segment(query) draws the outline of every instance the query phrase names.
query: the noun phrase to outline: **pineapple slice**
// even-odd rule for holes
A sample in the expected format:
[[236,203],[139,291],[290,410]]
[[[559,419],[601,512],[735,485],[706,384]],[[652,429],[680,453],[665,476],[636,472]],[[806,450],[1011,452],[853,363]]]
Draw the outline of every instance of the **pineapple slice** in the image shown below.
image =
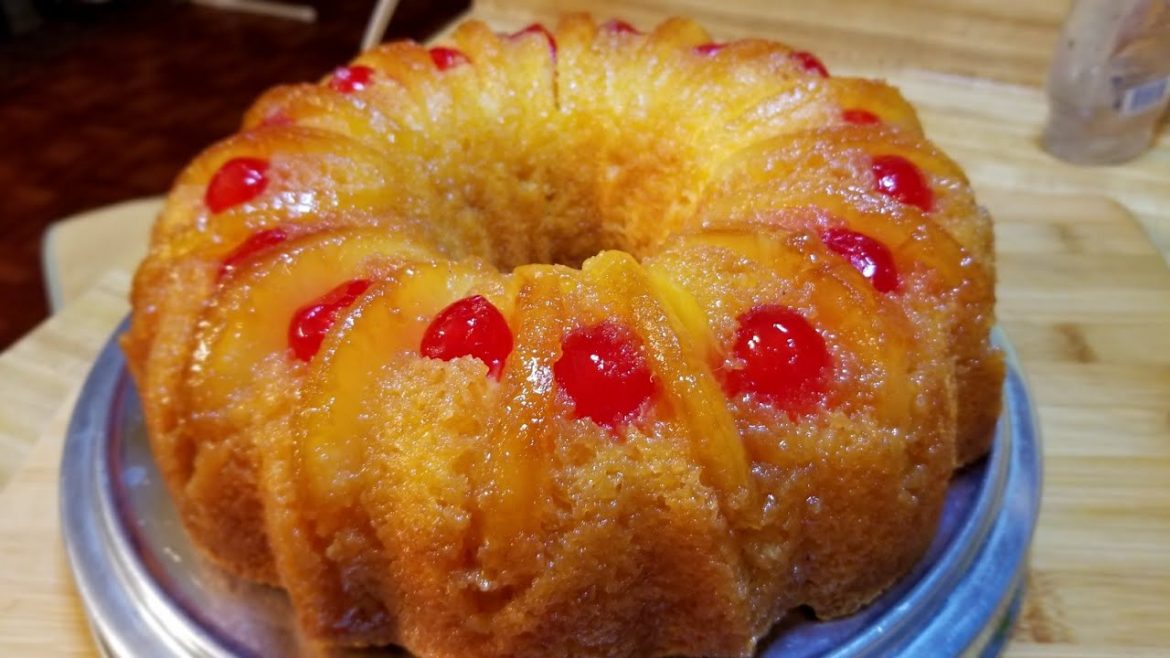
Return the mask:
[[634,330],[645,342],[648,358],[670,406],[690,435],[691,449],[695,458],[704,468],[711,483],[719,489],[728,508],[734,511],[745,510],[754,499],[748,461],[724,395],[702,356],[708,352],[711,338],[692,298],[679,288],[652,277],[626,252],[606,251],[586,261],[582,270],[597,286],[607,300],[622,310]]
[[305,84],[278,86],[267,92],[248,110],[243,122],[243,129],[250,130],[276,125],[293,125],[346,135],[376,150],[393,150],[425,156],[432,141],[424,138],[423,129],[428,120],[424,112],[396,81],[381,78],[360,94],[341,94],[325,85]]
[[[425,177],[426,163],[424,158],[404,151],[390,158],[352,138],[336,133],[306,127],[273,126],[240,133],[208,149],[181,173],[154,228],[153,245],[163,245],[190,239],[184,233],[215,232],[217,223],[256,221],[241,217],[253,214],[271,215],[270,223],[325,216],[338,212],[369,213],[373,215],[400,217],[430,216],[438,203],[438,197]],[[229,163],[238,158],[247,158],[268,163],[262,175],[265,182],[254,197],[213,213],[206,203],[209,182]],[[395,181],[394,193],[386,194],[387,181]]]
[[[780,303],[800,311],[826,338],[834,364],[834,377],[827,403],[832,406],[848,399],[836,387],[854,386],[853,380],[862,382],[859,393],[873,406],[881,421],[896,427],[906,426],[914,400],[913,390],[903,375],[911,371],[914,335],[904,315],[857,277],[849,265],[810,244],[799,247],[768,231],[727,230],[710,230],[679,238],[651,261],[651,268],[671,277],[692,294],[703,308],[718,309],[713,323],[721,344],[731,345],[737,317],[756,306]],[[723,282],[709,280],[699,263],[710,264],[714,270],[731,272]]]
[[179,378],[173,398],[178,423],[167,440],[181,448],[171,468],[182,475],[184,521],[194,528],[211,554],[248,576],[273,581],[275,576],[264,527],[263,507],[259,490],[260,458],[254,444],[270,425],[289,413],[297,394],[296,378],[303,367],[289,357],[289,321],[296,310],[348,278],[371,275],[378,260],[394,258],[396,254],[423,251],[384,231],[350,229],[306,236],[292,241],[274,253],[254,258],[226,277],[195,330],[194,349],[185,378]]
[[411,41],[395,41],[361,53],[350,65],[369,67],[375,72],[371,83],[357,92],[364,98],[368,96],[376,106],[387,102],[401,104],[401,97],[404,93],[418,109],[417,118],[420,122],[443,125],[452,109],[452,100],[443,76],[425,47]]
[[[502,113],[497,119],[515,126],[528,126],[535,127],[548,120],[557,109],[553,66],[557,52],[555,38],[537,30],[518,32],[512,35],[498,36],[483,23],[471,22],[461,25],[455,32],[454,39],[460,50],[466,54],[479,76],[481,86],[499,102]],[[513,135],[523,140],[527,139],[522,130]]]
[[479,261],[414,262],[395,271],[390,280],[374,285],[361,301],[339,318],[335,329],[322,345],[321,351],[311,364],[302,393],[302,413],[296,418],[294,433],[299,449],[304,490],[308,501],[323,509],[353,502],[361,488],[359,476],[366,458],[367,442],[379,437],[384,416],[366,406],[371,387],[385,379],[384,371],[405,359],[419,358],[419,343],[431,319],[448,304],[472,294],[484,294],[502,309],[508,306],[496,279],[498,275]]
[[[991,225],[988,216],[976,206],[965,175],[955,163],[921,137],[889,129],[877,130],[863,125],[810,131],[759,142],[727,159],[715,170],[704,198],[711,199],[735,196],[743,190],[782,180],[784,185],[813,190],[827,186],[847,189],[856,200],[869,204],[862,209],[890,214],[922,212],[949,234],[983,267],[990,269],[993,262]],[[893,159],[898,166],[891,170],[882,159]],[[873,190],[885,193],[871,196]]]
[[826,79],[811,79],[757,100],[743,111],[728,113],[726,120],[713,127],[708,138],[712,156],[709,162],[716,163],[761,141],[798,132],[851,123],[851,119],[860,109],[875,129],[891,127],[911,135],[922,135],[922,129],[914,109],[895,88],[879,81],[851,78],[830,78]]
[[289,337],[290,320],[296,311],[347,280],[375,276],[378,263],[392,263],[404,257],[429,257],[430,252],[384,230],[355,228],[324,232],[295,239],[276,252],[260,258],[227,279],[204,315],[189,373],[179,398],[185,401],[185,415],[191,418],[185,430],[205,443],[231,438],[285,411],[295,395],[295,386],[290,388],[288,378],[301,369],[290,354]]
[[[129,331],[120,339],[140,391],[145,419],[154,452],[169,484],[186,481],[190,476],[192,445],[189,438],[178,436],[175,430],[181,419],[173,393],[180,386],[195,340],[196,328],[207,298],[215,288],[219,263],[196,258],[185,258],[172,263],[152,259],[145,262],[135,275],[132,297],[136,308]],[[184,500],[178,492],[173,492],[175,500]]]
[[974,262],[955,240],[932,221],[916,213],[886,214],[873,209],[879,202],[872,195],[860,195],[837,186],[813,187],[780,181],[772,181],[758,186],[745,188],[735,195],[708,195],[693,221],[703,228],[731,228],[755,225],[781,227],[790,230],[822,231],[842,226],[869,236],[885,245],[894,255],[899,273],[920,276],[931,294],[937,295],[958,294],[959,298],[969,300],[988,299],[991,283],[985,270]]
[[[466,358],[447,363],[418,357],[419,341],[430,319],[447,303],[474,290],[502,303],[497,273],[477,261],[459,263],[416,256],[403,258],[338,317],[306,371],[297,413],[290,418],[272,461],[266,461],[268,484],[265,491],[278,501],[268,515],[271,531],[280,537],[277,549],[285,585],[299,608],[314,611],[302,619],[321,636],[343,637],[349,642],[379,644],[410,641],[382,624],[389,609],[402,615],[403,628],[415,627],[394,588],[404,582],[415,582],[414,596],[434,583],[434,564],[441,563],[449,575],[461,558],[468,493],[459,459],[468,450],[453,437],[473,423],[459,414],[495,384],[482,374],[487,368]],[[332,593],[324,602],[319,598],[322,591]]]
[[[486,579],[497,587],[518,585],[534,576],[534,558],[541,551],[542,512],[550,491],[548,458],[552,455],[558,427],[557,417],[568,416],[554,386],[551,366],[559,354],[562,333],[568,328],[570,299],[577,287],[576,274],[566,268],[532,265],[516,269],[509,284],[513,301],[510,322],[515,339],[509,368],[504,371],[497,399],[488,423],[487,438],[488,453],[474,470],[474,480],[479,483],[478,517],[480,538],[479,562]],[[504,574],[514,579],[510,582],[498,582]]]
[[[743,533],[751,569],[758,569],[763,601],[797,592],[794,603],[808,603],[824,616],[848,613],[822,583],[850,583],[875,592],[889,585],[883,578],[924,548],[914,531],[937,514],[954,458],[954,395],[951,370],[942,356],[937,328],[932,336],[919,336],[896,302],[877,292],[866,280],[812,236],[760,228],[711,230],[677,237],[646,265],[689,293],[707,313],[712,332],[731,357],[741,319],[756,308],[777,306],[795,311],[820,333],[829,352],[831,369],[823,389],[823,400],[812,412],[792,416],[750,397],[733,397],[731,404],[761,492],[773,504],[764,506],[762,524]],[[784,575],[798,572],[808,577],[804,582],[785,581]],[[722,368],[740,369],[732,358],[724,358]]]
[[889,247],[904,285],[895,294],[906,301],[908,311],[918,316],[916,323],[922,332],[933,332],[944,326],[949,332],[950,351],[957,367],[959,445],[958,461],[965,464],[983,453],[992,435],[998,412],[1002,364],[1000,354],[990,345],[989,337],[994,318],[994,291],[991,271],[959,245],[953,237],[929,219],[915,212],[889,214],[873,210],[881,204],[874,191],[864,195],[836,186],[814,188],[795,180],[769,182],[743,190],[734,196],[711,195],[697,214],[694,223],[706,227],[758,225],[800,230],[822,231],[842,226],[875,239]]

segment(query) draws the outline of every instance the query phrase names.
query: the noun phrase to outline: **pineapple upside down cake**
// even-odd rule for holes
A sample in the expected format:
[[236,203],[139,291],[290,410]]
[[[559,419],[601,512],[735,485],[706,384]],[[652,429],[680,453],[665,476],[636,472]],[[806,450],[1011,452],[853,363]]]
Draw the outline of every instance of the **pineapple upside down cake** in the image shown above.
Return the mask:
[[502,36],[477,21],[460,25],[447,47],[394,42],[367,51],[320,83],[275,87],[250,108],[239,133],[206,150],[180,175],[154,228],[150,252],[134,278],[132,325],[121,341],[140,392],[152,449],[192,541],[224,569],[286,589],[306,635],[338,646],[397,644],[420,656],[744,656],[789,609],[808,605],[820,618],[846,615],[871,601],[916,563],[933,537],[951,473],[987,452],[998,413],[1004,365],[988,336],[994,320],[992,228],[960,169],[925,139],[914,111],[894,89],[879,81],[832,77],[815,55],[762,39],[717,43],[691,20],[671,19],[649,31],[579,15]]

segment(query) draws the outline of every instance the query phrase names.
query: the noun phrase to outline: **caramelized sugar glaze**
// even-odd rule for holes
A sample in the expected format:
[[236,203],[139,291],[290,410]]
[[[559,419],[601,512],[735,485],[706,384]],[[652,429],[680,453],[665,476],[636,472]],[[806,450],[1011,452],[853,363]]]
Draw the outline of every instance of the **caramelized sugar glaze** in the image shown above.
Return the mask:
[[994,317],[992,230],[959,168],[924,139],[912,107],[882,82],[833,77],[813,55],[760,39],[718,43],[691,20],[672,19],[644,34],[626,23],[570,15],[550,31],[538,25],[507,36],[470,21],[439,49],[405,42],[380,45],[318,83],[278,87],[256,102],[239,133],[202,153],[176,181],[134,285],[132,326],[122,341],[141,394],[153,451],[194,543],[232,573],[285,587],[309,636],[344,645],[399,643],[420,656],[745,655],[786,610],[807,604],[822,618],[847,614],[873,599],[909,568],[930,543],[951,471],[985,454],[998,413],[1003,364],[987,339]]

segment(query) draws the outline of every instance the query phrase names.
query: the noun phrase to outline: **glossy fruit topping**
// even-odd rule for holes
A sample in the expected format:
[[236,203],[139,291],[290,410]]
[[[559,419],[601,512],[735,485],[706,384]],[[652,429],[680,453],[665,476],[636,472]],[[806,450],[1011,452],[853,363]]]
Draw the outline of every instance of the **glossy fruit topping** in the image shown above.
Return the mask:
[[312,359],[317,353],[325,336],[333,325],[339,312],[351,305],[370,285],[370,280],[356,279],[341,284],[316,300],[300,308],[294,313],[289,325],[288,335],[289,345],[296,358],[306,362]]
[[626,326],[612,322],[604,322],[596,325],[575,329],[562,339],[562,356],[553,366],[555,381],[575,405],[575,418],[588,418],[601,425],[612,428],[622,423],[631,421],[655,392],[655,383],[642,351],[641,341]]
[[222,262],[219,272],[220,277],[226,276],[232,272],[241,264],[254,256],[271,248],[287,240],[289,236],[284,229],[274,228],[254,233],[235,248]]
[[855,125],[875,125],[881,123],[880,117],[874,113],[865,109],[852,108],[843,110],[841,115],[843,120],[847,123]]
[[438,69],[443,71],[468,63],[468,58],[460,50],[444,47],[434,47],[429,50],[430,57]]
[[372,84],[373,69],[367,66],[355,65],[336,69],[329,80],[329,86],[336,91],[342,93],[351,93],[364,89]]
[[877,290],[884,293],[896,290],[899,285],[899,276],[890,250],[882,243],[866,235],[846,229],[836,228],[823,231],[820,235],[822,242],[833,251],[847,259],[855,269],[868,279]]
[[628,22],[618,19],[614,19],[603,24],[602,29],[621,34],[628,34],[639,35],[643,33]]
[[726,44],[718,43],[704,43],[694,47],[694,51],[698,54],[704,56],[713,56],[715,55],[725,48]]
[[875,189],[903,203],[917,207],[924,212],[930,212],[933,207],[933,194],[927,181],[920,169],[908,159],[898,155],[879,155],[872,158],[872,168]]
[[205,204],[214,213],[219,213],[254,199],[264,191],[268,184],[267,173],[269,162],[265,159],[250,157],[238,157],[230,160],[223,164],[210,180],[205,194]]
[[552,33],[540,23],[534,23],[510,35],[510,38],[519,38],[528,34],[536,34],[543,35],[548,43],[551,54],[555,57],[557,52],[557,45],[556,40]]
[[499,378],[505,362],[513,347],[513,336],[505,318],[497,308],[480,294],[456,301],[440,311],[427,328],[421,341],[420,352],[423,356],[447,361],[464,356],[473,356],[488,365],[490,377]]
[[800,313],[789,307],[777,305],[762,305],[740,314],[733,353],[742,366],[728,373],[724,384],[730,395],[752,394],[765,403],[787,412],[792,417],[807,410],[822,397],[831,368],[831,360],[824,339]]
[[826,78],[830,76],[828,70],[818,57],[807,51],[792,51],[789,56],[808,72],[815,73],[822,77]]

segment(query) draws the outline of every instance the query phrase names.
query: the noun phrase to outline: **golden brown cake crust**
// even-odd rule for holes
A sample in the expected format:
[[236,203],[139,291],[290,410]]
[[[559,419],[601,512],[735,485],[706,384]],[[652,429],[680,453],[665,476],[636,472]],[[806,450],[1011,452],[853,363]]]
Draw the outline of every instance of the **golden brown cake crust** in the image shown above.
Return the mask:
[[[786,611],[807,604],[820,618],[847,615],[867,604],[909,570],[931,543],[953,469],[987,453],[998,417],[1004,363],[992,344],[995,270],[991,226],[960,168],[925,139],[913,109],[884,82],[830,77],[814,56],[759,38],[718,45],[693,21],[673,18],[647,32],[572,14],[550,29],[499,35],[478,21],[461,25],[444,52],[405,42],[379,46],[317,83],[274,88],[248,110],[242,131],[201,154],[176,181],[132,290],[133,318],[122,344],[141,396],[151,447],[193,543],[230,572],[285,588],[308,637],[350,647],[396,643],[421,656],[746,656]],[[590,416],[557,370],[572,334],[612,326],[650,381],[644,400],[613,421]],[[761,310],[796,315],[817,337],[824,363],[794,401],[739,384],[754,365],[743,343],[748,320]],[[472,352],[439,358],[422,347],[441,314],[471,298],[496,310],[508,334],[508,352],[497,368]],[[847,236],[862,252],[843,251],[829,235]],[[878,286],[880,268],[893,272],[895,284]]]

